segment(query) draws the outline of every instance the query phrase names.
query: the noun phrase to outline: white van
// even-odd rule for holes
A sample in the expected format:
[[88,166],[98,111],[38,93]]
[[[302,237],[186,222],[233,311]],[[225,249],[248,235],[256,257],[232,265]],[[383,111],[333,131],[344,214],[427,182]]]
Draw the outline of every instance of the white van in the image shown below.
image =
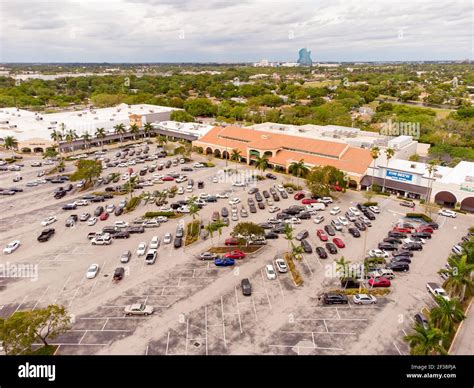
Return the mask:
[[160,240],[158,236],[153,236],[150,243],[149,248],[150,250],[154,250],[158,249],[158,248],[160,244]]

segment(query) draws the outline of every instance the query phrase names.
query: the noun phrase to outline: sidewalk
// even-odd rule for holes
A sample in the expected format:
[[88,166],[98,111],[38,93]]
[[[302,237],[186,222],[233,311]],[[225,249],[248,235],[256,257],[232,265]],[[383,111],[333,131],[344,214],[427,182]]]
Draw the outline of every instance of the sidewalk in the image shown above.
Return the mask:
[[449,354],[454,355],[474,355],[474,314],[471,301],[471,304],[468,308],[467,316],[460,327],[456,336],[453,341]]

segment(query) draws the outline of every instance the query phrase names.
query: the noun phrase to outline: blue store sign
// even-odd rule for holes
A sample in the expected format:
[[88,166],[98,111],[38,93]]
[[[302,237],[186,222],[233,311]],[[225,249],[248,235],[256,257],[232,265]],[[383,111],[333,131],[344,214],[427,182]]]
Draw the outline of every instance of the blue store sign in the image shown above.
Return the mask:
[[394,180],[406,182],[410,182],[413,181],[413,175],[411,174],[395,171],[391,170],[387,170],[386,173],[386,177]]

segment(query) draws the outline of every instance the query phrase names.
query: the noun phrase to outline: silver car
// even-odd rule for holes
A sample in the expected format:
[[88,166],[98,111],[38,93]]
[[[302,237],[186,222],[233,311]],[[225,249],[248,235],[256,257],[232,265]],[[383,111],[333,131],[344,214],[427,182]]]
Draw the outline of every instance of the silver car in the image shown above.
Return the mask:
[[154,311],[154,307],[143,304],[133,304],[125,307],[124,311],[126,315],[130,316],[131,315],[144,315],[146,316],[152,314]]

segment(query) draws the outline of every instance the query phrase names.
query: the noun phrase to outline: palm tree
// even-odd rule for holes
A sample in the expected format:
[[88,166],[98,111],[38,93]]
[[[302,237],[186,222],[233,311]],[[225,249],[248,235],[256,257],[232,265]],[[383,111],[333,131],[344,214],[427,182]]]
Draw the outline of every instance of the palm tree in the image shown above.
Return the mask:
[[344,278],[348,277],[349,273],[349,264],[352,262],[345,260],[344,256],[343,255],[340,259],[335,262],[336,264],[336,269],[339,273],[340,270],[342,274],[340,278]]
[[156,139],[158,144],[160,147],[164,147],[168,142],[167,138],[165,137],[167,136],[159,135],[158,135]]
[[148,138],[150,137],[151,133],[155,132],[154,131],[154,128],[151,123],[145,123],[143,127],[143,131],[145,136]]
[[123,143],[123,136],[125,132],[126,134],[126,129],[124,124],[122,123],[120,124],[118,124],[113,127],[115,131],[115,133],[119,135],[120,137],[120,142]]
[[386,177],[388,168],[389,160],[394,156],[395,152],[392,148],[386,148],[384,152],[386,156],[386,170],[384,175],[383,186],[382,192],[386,191],[385,190]]
[[304,251],[303,247],[301,245],[297,245],[291,242],[292,250],[291,252],[293,257],[298,260],[301,260],[303,255]]
[[285,237],[284,238],[288,241],[289,247],[293,244],[294,236],[293,234],[294,230],[292,226],[288,224],[285,224],[284,229],[284,233]]
[[292,162],[289,167],[288,170],[289,173],[297,176],[298,180],[299,185],[300,183],[300,178],[306,176],[306,175],[309,171],[309,169],[305,164],[303,159],[299,160],[301,161],[296,162]]
[[429,183],[427,189],[426,194],[425,205],[426,203],[425,209],[426,207],[425,212],[426,213],[429,207],[430,199],[432,190],[433,176],[433,175],[437,170],[438,161],[434,159],[430,161],[426,167],[427,170],[429,175]]
[[474,271],[474,264],[469,264],[467,254],[460,257],[452,256],[448,258],[449,269],[443,269],[438,272],[450,275],[442,286],[453,296],[459,297],[461,302],[464,301],[465,297],[469,297],[474,294],[474,282],[472,278],[472,274]]
[[256,169],[261,171],[263,173],[268,167],[268,158],[265,154],[264,156],[260,156],[256,157],[255,161],[255,165]]
[[374,178],[376,165],[376,160],[379,158],[380,154],[380,148],[376,146],[371,148],[370,153],[373,160],[373,170],[371,186],[371,191],[373,186],[374,182]]
[[73,148],[72,145],[72,144],[78,137],[78,136],[75,130],[71,129],[66,132],[65,138],[66,142],[70,145],[71,152]]
[[60,144],[58,143],[63,140],[63,136],[64,137],[62,133],[56,130],[53,130],[50,135],[51,139],[55,142],[56,142],[58,149],[59,149]]
[[18,142],[16,138],[12,136],[6,136],[4,139],[4,145],[7,150],[11,150],[12,152],[12,157],[14,154],[14,150],[18,148]]
[[129,131],[133,136],[134,140],[136,140],[136,135],[139,134],[140,130],[138,126],[136,124],[132,124],[129,129]]
[[430,315],[430,319],[435,327],[441,329],[444,333],[451,334],[454,328],[454,324],[461,322],[465,317],[463,310],[460,303],[458,299],[453,299],[447,300],[441,297],[436,298],[438,305],[431,310]]
[[414,326],[415,333],[404,336],[404,340],[410,345],[411,351],[410,350],[411,355],[423,355],[440,354],[445,355],[448,353],[441,344],[446,336],[441,330],[430,325],[428,328],[426,328],[419,324]]
[[232,149],[231,151],[231,155],[230,159],[233,161],[237,161],[240,162],[241,158],[241,151],[237,149]]
[[91,135],[86,131],[81,137],[84,142],[85,149],[86,147],[87,149],[89,145],[90,147]]
[[95,130],[95,134],[96,138],[100,140],[101,147],[103,147],[103,140],[106,136],[106,133],[105,128],[98,128]]

